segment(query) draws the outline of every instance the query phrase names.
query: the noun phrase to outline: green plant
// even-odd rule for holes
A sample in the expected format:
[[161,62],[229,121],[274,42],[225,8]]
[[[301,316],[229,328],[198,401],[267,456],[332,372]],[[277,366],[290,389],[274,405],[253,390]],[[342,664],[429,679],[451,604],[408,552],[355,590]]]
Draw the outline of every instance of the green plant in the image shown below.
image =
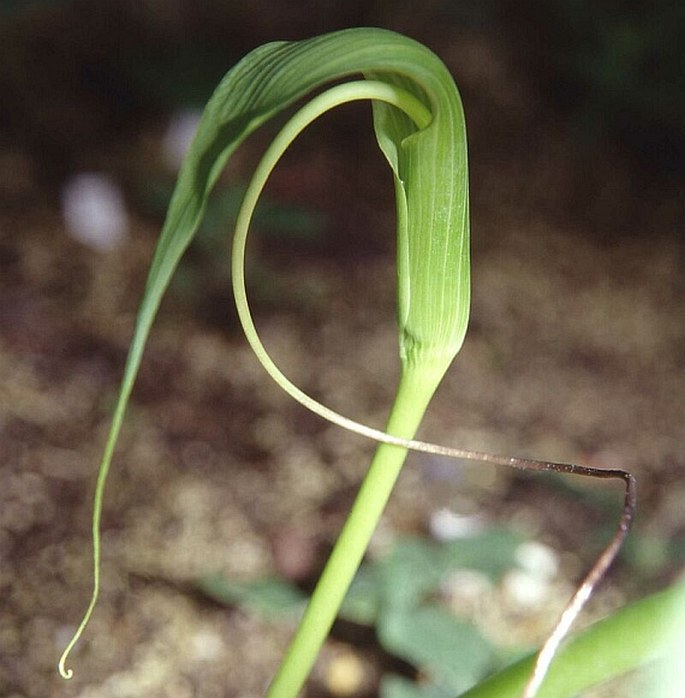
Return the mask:
[[[294,696],[304,683],[356,571],[409,449],[527,469],[623,479],[627,495],[619,529],[578,589],[540,653],[523,695],[534,697],[568,628],[615,556],[630,526],[635,500],[635,482],[627,472],[499,456],[439,446],[412,439],[439,382],[461,346],[466,331],[469,308],[469,216],[465,123],[461,103],[451,76],[439,59],[422,45],[394,33],[377,29],[352,29],[298,42],[277,42],[257,48],[227,74],[209,102],[180,173],[161,236],[154,255],[96,485],[92,526],[94,578],[92,597],[84,617],[58,664],[61,675],[70,678],[65,659],[82,633],[97,602],[100,578],[100,525],[104,490],[110,463],[147,338],[160,302],[180,259],[198,229],[211,190],[231,153],[258,126],[314,89],[360,72],[365,79],[339,84],[319,94],[297,111],[275,138],[253,175],[238,216],[233,246],[232,277],[236,307],[248,341],[267,372],[292,397],[323,418],[380,442],[357,498],[283,662],[268,692],[272,698]],[[292,384],[280,371],[262,345],[250,314],[245,285],[244,260],[247,234],[251,216],[268,175],[292,140],[312,121],[338,104],[361,99],[372,100],[376,138],[393,172],[397,204],[398,234],[397,253],[398,313],[401,377],[385,433],[355,422],[323,406]]]
[[[666,688],[664,683],[650,687],[643,695],[673,698],[681,696],[685,685],[682,674],[683,628],[685,624],[685,584],[681,583],[626,606],[590,627],[570,642],[559,652],[539,693],[539,698],[561,698],[577,695],[579,691],[648,663],[660,660],[664,663],[664,675],[670,675],[667,680],[673,682]],[[463,694],[459,698],[516,698],[524,687],[535,662],[535,655],[523,659]]]
[[[422,670],[431,681],[419,686],[393,674],[384,675],[381,693],[384,698],[396,698],[400,695],[450,697],[469,688],[489,672],[502,665],[497,651],[472,623],[449,612],[441,602],[442,590],[457,569],[477,571],[486,584],[498,584],[505,572],[515,567],[516,552],[523,538],[504,529],[493,529],[475,536],[439,543],[420,538],[400,538],[387,554],[364,562],[357,573],[339,610],[338,617],[354,624],[373,627],[379,643],[388,654],[403,660]],[[198,581],[198,589],[219,603],[241,606],[251,612],[265,614],[272,619],[275,612],[299,614],[308,599],[299,589],[287,581],[276,578],[259,579],[244,583],[237,583],[221,575],[210,575]]]
[[[526,656],[481,682],[486,673],[504,666],[503,657],[472,624],[452,614],[437,602],[443,584],[455,569],[473,569],[495,584],[506,572],[516,566],[516,550],[523,539],[509,531],[494,529],[471,537],[436,544],[424,539],[400,539],[386,555],[362,564],[338,613],[341,619],[375,628],[378,641],[387,653],[415,665],[430,680],[418,685],[391,673],[382,677],[381,698],[512,698],[519,696],[533,668],[535,655]],[[685,621],[685,583],[681,583],[625,607],[586,629],[559,651],[538,696],[545,698],[571,696],[595,684],[660,659],[663,665],[658,669],[659,687],[671,681],[673,686],[657,693],[662,698],[681,696],[685,683],[679,658]],[[213,600],[273,618],[274,614],[299,614],[308,599],[296,586],[275,577],[238,584],[218,574],[199,579],[197,588]]]

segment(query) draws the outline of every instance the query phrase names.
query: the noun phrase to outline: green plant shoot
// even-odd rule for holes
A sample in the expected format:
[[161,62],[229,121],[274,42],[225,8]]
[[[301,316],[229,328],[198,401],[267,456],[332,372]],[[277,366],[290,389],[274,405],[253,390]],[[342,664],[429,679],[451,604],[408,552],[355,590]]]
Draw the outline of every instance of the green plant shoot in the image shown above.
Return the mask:
[[[64,679],[73,675],[66,662],[92,615],[99,594],[101,546],[100,531],[104,491],[111,460],[152,323],[176,267],[198,229],[212,189],[231,154],[250,133],[312,91],[354,75],[364,77],[328,88],[299,109],[275,138],[256,170],[238,215],[233,245],[232,280],[238,313],[247,338],[264,368],[291,396],[322,417],[380,442],[355,502],[284,659],[270,687],[269,698],[293,698],[303,686],[363,556],[410,448],[452,457],[476,459],[512,467],[621,478],[626,482],[626,504],[618,532],[572,599],[543,650],[524,695],[533,698],[565,632],[616,553],[628,529],[634,505],[634,482],[627,472],[496,456],[415,441],[414,436],[437,386],[463,343],[468,321],[470,297],[469,260],[469,216],[466,137],[463,109],[454,81],[443,63],[429,50],[411,39],[382,29],[350,29],[298,42],[273,42],[254,50],[227,73],[209,102],[182,167],[150,269],[96,483],[92,524],[93,556],[93,591],[86,613],[60,659],[59,670]],[[397,274],[400,380],[385,432],[362,425],[325,407],[293,385],[276,366],[259,339],[247,302],[244,266],[246,241],[252,214],[266,180],[284,151],[307,125],[337,104],[371,99],[376,139],[392,170],[396,197],[397,227]]]
[[[100,567],[100,526],[104,489],[113,453],[153,319],[177,265],[196,232],[212,188],[232,152],[256,128],[306,94],[324,84],[360,73],[371,83],[370,91],[356,82],[335,92],[328,105],[315,102],[294,121],[294,134],[284,136],[285,146],[307,122],[337,103],[359,99],[374,99],[374,120],[378,141],[393,171],[397,199],[398,235],[398,309],[402,379],[388,425],[389,433],[403,439],[412,438],[433,393],[464,339],[469,309],[468,216],[466,144],[463,111],[454,82],[441,61],[422,45],[391,32],[377,29],[352,29],[300,42],[278,42],[259,47],[229,71],[210,100],[183,165],[153,259],[128,356],[118,401],[97,478],[92,526],[94,577],[92,598],[82,622],[60,660],[59,671],[67,679],[74,673],[66,667],[67,656],[83,631],[98,600]],[[356,569],[406,455],[406,449],[381,444],[339,545],[323,578],[323,590],[311,603],[321,611],[313,623],[305,620],[284,668],[275,681],[272,695],[295,695],[306,676]],[[243,320],[250,317],[238,282],[236,295]],[[240,264],[234,263],[235,279],[241,280]],[[251,327],[251,341],[255,346],[256,333]]]

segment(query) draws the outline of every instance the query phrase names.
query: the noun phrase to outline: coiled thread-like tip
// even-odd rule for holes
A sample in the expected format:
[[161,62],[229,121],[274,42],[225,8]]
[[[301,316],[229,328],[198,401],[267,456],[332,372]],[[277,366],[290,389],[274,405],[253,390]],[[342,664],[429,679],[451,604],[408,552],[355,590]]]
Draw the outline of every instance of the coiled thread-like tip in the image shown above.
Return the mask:
[[58,666],[58,671],[61,677],[66,680],[70,680],[74,674],[73,670],[70,668],[66,668],[65,665],[67,654],[69,652],[65,652],[60,659]]

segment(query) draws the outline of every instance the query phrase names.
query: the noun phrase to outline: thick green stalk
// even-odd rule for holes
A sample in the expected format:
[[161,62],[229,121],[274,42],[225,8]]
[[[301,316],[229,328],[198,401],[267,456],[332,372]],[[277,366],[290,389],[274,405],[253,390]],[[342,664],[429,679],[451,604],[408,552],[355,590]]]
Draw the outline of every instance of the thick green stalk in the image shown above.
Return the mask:
[[[407,449],[383,443],[379,445],[356,499],[279,670],[267,694],[268,698],[294,698],[305,683],[322,645],[331,628],[339,608],[357,570],[380,518],[407,455]],[[404,370],[387,426],[388,434],[410,439],[414,436],[437,385],[434,373],[410,365]]]

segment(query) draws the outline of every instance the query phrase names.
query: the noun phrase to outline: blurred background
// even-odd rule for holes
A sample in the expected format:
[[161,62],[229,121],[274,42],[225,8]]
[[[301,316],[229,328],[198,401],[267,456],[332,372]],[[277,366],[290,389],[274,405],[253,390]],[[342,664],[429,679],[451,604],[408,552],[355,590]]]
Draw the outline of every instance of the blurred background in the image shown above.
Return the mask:
[[[238,151],[212,198],[201,233],[186,256],[159,315],[135,391],[105,497],[102,600],[72,662],[76,675],[68,685],[56,676],[56,661],[86,606],[91,584],[90,515],[95,475],[148,266],[183,154],[205,103],[223,74],[248,51],[270,40],[294,40],[351,26],[380,26],[404,33],[430,46],[450,67],[463,97],[469,134],[473,257],[473,315],[465,346],[432,405],[420,435],[429,440],[467,448],[632,470],[640,482],[639,511],[633,536],[588,611],[587,621],[673,582],[685,559],[683,317],[685,98],[682,46],[683,9],[671,2],[377,0],[357,1],[1,0],[0,19],[0,696],[161,697],[261,696],[294,628],[294,617],[249,594],[255,580],[270,579],[284,603],[312,589],[367,465],[374,446],[310,416],[272,385],[246,347],[232,308],[229,272],[230,227],[246,181],[275,128],[267,125]],[[272,177],[256,221],[248,276],[258,325],[275,360],[296,383],[342,413],[381,428],[392,398],[398,371],[394,317],[394,210],[391,177],[374,142],[368,104],[342,107],[303,134]],[[479,546],[482,556],[450,569],[431,592],[431,601],[477,632],[485,650],[463,687],[543,640],[574,585],[610,536],[621,509],[620,485],[518,474],[412,454],[368,557],[371,570],[407,540],[429,547],[480,536],[511,537],[511,568],[493,571],[486,562],[502,548]],[[430,695],[440,681],[405,644],[374,631],[374,621],[353,614],[335,629],[310,683],[307,696]],[[617,695],[615,685],[587,695]]]

